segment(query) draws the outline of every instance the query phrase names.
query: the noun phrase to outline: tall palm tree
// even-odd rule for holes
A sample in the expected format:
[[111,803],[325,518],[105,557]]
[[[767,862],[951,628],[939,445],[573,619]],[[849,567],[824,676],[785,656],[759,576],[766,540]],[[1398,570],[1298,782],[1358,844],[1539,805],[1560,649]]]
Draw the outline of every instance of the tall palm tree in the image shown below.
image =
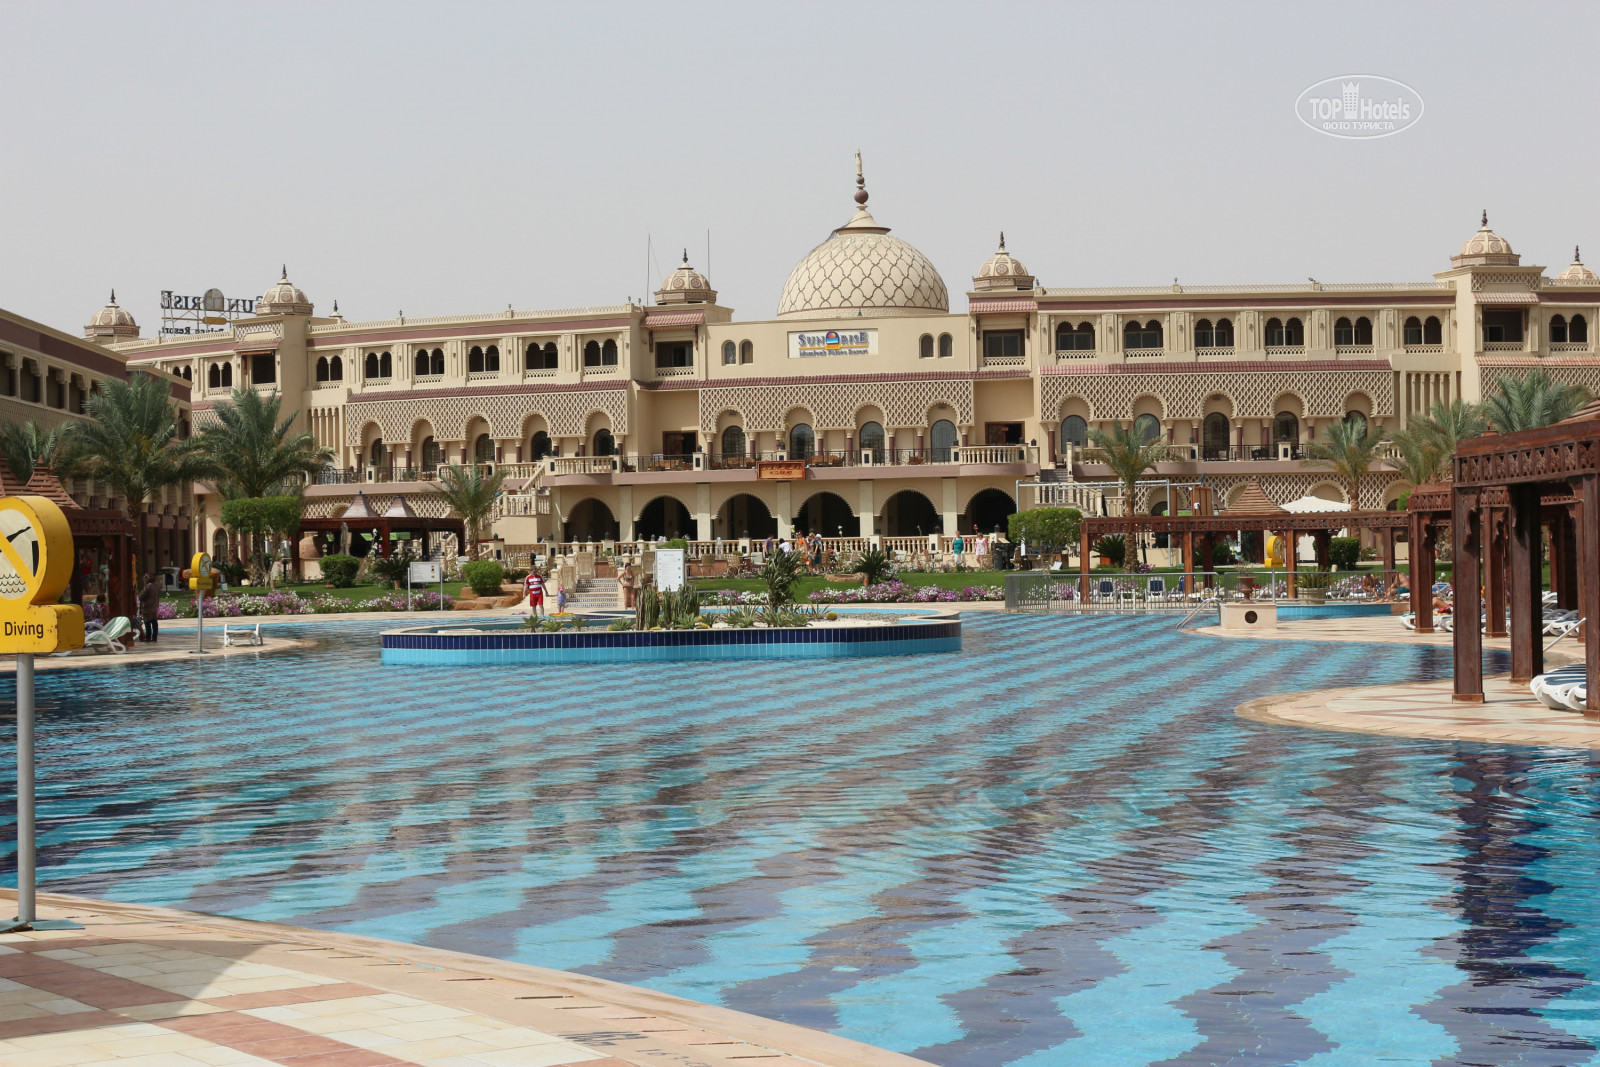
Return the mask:
[[1344,482],[1352,509],[1360,509],[1359,490],[1360,481],[1380,457],[1380,450],[1387,437],[1386,431],[1380,429],[1375,433],[1369,433],[1365,421],[1352,420],[1333,423],[1327,430],[1325,436],[1306,445],[1303,465],[1329,468]]
[[1134,554],[1138,536],[1132,528],[1132,517],[1135,512],[1135,496],[1139,480],[1148,472],[1153,471],[1158,463],[1167,458],[1170,449],[1158,436],[1146,440],[1135,430],[1118,422],[1112,424],[1109,430],[1094,428],[1088,430],[1088,438],[1102,453],[1101,458],[1124,488],[1125,514],[1130,517],[1130,528],[1126,543],[1124,567],[1138,557]]
[[1452,402],[1435,401],[1430,414],[1413,420],[1406,429],[1395,433],[1392,437],[1395,452],[1390,460],[1410,487],[1449,479],[1452,458],[1461,442],[1481,435],[1486,428],[1482,408],[1457,399]]
[[505,477],[504,470],[497,469],[491,473],[485,473],[484,464],[442,466],[439,470],[440,487],[439,496],[464,522],[468,539],[467,555],[474,556],[481,529],[491,514]]
[[1448,458],[1436,441],[1417,430],[1410,429],[1394,433],[1391,440],[1395,450],[1388,460],[1397,470],[1409,488],[1438,481]]
[[207,460],[199,453],[195,439],[181,438],[179,421],[171,403],[170,384],[136,369],[127,382],[106,378],[99,391],[90,393],[85,406],[89,419],[72,424],[63,435],[64,461],[72,463],[122,497],[127,513],[137,530],[140,566],[145,560],[145,525],[143,518],[146,507],[162,489],[200,479],[210,470]]
[[[252,388],[240,386],[233,390],[229,400],[218,402],[211,411],[216,418],[201,429],[196,440],[221,498],[228,499],[298,494],[304,486],[297,475],[312,475],[332,460],[332,450],[318,445],[312,432],[291,430],[299,411],[280,418],[282,396],[275,391],[265,396]],[[259,580],[267,576],[266,553],[262,541],[267,535],[256,531],[248,537],[247,556],[254,576]]]
[[0,425],[0,457],[15,478],[24,483],[29,481],[38,468],[55,470],[59,462],[66,459],[66,451],[62,446],[63,426],[56,426],[46,430],[36,419],[25,422]]
[[1524,375],[1500,375],[1497,380],[1498,390],[1485,401],[1485,412],[1489,425],[1499,433],[1508,433],[1550,425],[1567,418],[1592,399],[1592,395],[1584,386],[1559,383],[1541,368]]
[[299,411],[280,418],[282,396],[275,391],[265,396],[250,387],[235,387],[229,400],[218,402],[211,410],[216,419],[199,430],[198,446],[212,466],[212,476],[221,494],[230,497],[259,497],[277,494],[297,475],[313,475],[333,459],[332,450],[318,445],[311,431],[291,431]]

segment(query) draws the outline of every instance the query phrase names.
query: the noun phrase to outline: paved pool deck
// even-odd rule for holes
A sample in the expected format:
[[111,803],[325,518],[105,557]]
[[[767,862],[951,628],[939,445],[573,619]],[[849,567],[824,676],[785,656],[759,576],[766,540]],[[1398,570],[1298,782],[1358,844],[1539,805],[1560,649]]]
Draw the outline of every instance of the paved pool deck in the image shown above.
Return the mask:
[[[1253,720],[1329,730],[1396,736],[1569,748],[1600,749],[1600,720],[1588,719],[1578,712],[1551,710],[1533,697],[1526,684],[1512,684],[1506,675],[1485,677],[1483,704],[1452,701],[1452,680],[1286,693],[1259,697],[1239,706],[1235,713]],[[1208,625],[1191,631],[1208,637],[1247,640],[1343,641],[1449,647],[1453,639],[1450,633],[1419,634],[1404,629],[1394,617],[1371,616],[1340,619],[1293,620],[1280,622],[1276,631],[1236,631]],[[1583,661],[1581,644],[1570,636],[1548,648],[1544,659],[1550,667]],[[1508,638],[1484,638],[1484,648],[1510,651]]]
[[[828,1034],[592,977],[382,940],[75,897],[40,894],[39,918],[74,918],[84,929],[0,934],[0,1064],[13,1067],[107,1064],[134,1067],[284,1063],[296,1067],[381,1067],[398,1064],[432,1067],[794,1067],[926,1067],[926,1062]],[[0,889],[0,909],[15,914],[15,891]]]

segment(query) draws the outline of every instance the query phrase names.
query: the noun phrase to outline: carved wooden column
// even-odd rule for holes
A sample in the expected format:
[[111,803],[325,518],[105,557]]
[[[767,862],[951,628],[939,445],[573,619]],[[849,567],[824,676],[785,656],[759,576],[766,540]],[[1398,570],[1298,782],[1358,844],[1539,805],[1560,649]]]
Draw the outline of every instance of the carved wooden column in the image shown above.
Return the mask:
[[1486,637],[1507,637],[1507,602],[1506,598],[1508,513],[1503,508],[1484,508],[1483,531],[1484,548],[1483,559],[1487,623]]
[[1415,512],[1411,514],[1410,546],[1410,595],[1415,633],[1433,633],[1432,593],[1433,571],[1432,525],[1425,512]]
[[1467,702],[1483,702],[1482,667],[1482,636],[1479,618],[1481,610],[1480,565],[1484,539],[1482,535],[1482,518],[1477,490],[1456,488],[1452,493],[1452,540],[1454,563],[1454,601],[1455,623],[1453,635],[1454,667],[1453,700]]
[[1587,696],[1586,719],[1600,719],[1600,474],[1589,474],[1573,480],[1579,500],[1579,513],[1574,532],[1577,564],[1582,576],[1580,617],[1586,619],[1583,629],[1586,670]]
[[1510,505],[1510,571],[1509,594],[1511,614],[1511,682],[1526,683],[1542,671],[1542,637],[1540,600],[1542,591],[1541,494],[1539,485],[1509,485]]

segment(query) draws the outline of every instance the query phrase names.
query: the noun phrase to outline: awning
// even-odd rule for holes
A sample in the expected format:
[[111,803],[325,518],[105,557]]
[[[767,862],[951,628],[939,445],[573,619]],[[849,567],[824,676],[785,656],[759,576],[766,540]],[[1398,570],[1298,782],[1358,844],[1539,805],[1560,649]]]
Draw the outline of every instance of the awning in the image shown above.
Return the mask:
[[704,309],[692,311],[653,311],[647,312],[644,321],[644,326],[648,328],[657,328],[700,324],[704,319]]
[[1534,304],[1540,303],[1538,293],[1530,292],[1485,292],[1479,291],[1473,293],[1474,303],[1482,305],[1511,305]]
[[969,299],[969,310],[973,313],[994,313],[1031,312],[1037,309],[1037,300],[1030,298],[975,299]]

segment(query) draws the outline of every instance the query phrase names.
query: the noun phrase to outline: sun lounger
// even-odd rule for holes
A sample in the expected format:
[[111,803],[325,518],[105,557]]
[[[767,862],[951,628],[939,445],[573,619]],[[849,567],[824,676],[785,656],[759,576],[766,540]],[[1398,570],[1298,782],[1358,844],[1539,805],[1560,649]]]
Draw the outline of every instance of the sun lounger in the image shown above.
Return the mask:
[[1558,710],[1584,710],[1582,703],[1575,707],[1569,702],[1570,690],[1586,682],[1585,667],[1579,664],[1558,668],[1537,676],[1529,683],[1530,692],[1545,706]]
[[121,639],[130,633],[132,629],[131,621],[125,616],[119,616],[114,618],[101,629],[85,637],[84,649],[105,653],[124,654],[128,649]]

